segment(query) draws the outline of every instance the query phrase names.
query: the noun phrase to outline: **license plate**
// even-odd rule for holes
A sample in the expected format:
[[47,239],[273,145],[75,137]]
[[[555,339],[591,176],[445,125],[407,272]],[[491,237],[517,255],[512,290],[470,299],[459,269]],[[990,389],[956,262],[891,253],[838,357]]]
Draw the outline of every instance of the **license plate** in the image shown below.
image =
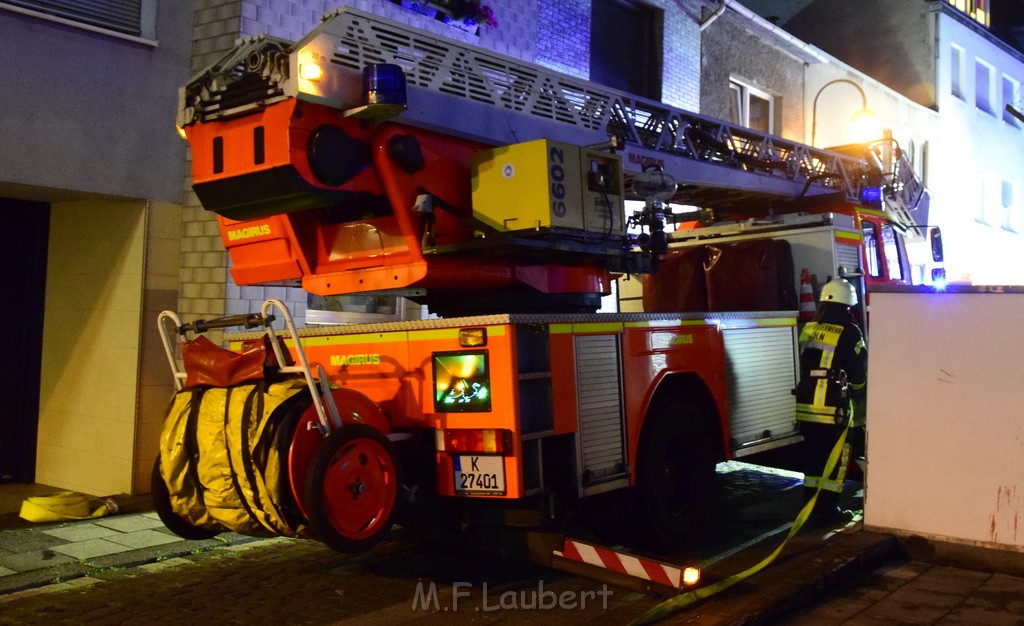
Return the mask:
[[477,494],[502,495],[506,493],[504,466],[504,457],[498,456],[457,455],[453,458],[455,491],[459,494]]

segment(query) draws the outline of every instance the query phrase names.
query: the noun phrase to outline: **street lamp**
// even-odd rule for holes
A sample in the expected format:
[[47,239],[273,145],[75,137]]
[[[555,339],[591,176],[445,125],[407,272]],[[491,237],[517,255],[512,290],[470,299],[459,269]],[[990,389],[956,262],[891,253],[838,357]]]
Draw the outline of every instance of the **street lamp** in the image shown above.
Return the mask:
[[818,100],[823,91],[832,85],[839,83],[845,83],[854,87],[861,96],[862,106],[851,118],[851,123],[855,129],[862,130],[856,134],[865,133],[864,129],[870,127],[874,131],[877,125],[874,113],[867,108],[867,102],[866,95],[861,86],[852,80],[840,78],[831,81],[822,86],[815,95],[812,106],[812,122],[811,145],[815,145],[817,117],[817,108]]

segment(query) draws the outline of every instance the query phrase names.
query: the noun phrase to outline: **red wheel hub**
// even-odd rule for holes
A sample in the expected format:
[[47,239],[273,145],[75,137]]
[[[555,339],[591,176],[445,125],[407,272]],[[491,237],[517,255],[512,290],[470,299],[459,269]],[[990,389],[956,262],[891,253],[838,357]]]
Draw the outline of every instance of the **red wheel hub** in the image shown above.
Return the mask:
[[372,536],[383,524],[387,524],[397,496],[397,473],[390,454],[379,442],[359,436],[342,447],[332,458],[325,475],[323,492],[326,514],[334,528],[345,537],[358,540]]

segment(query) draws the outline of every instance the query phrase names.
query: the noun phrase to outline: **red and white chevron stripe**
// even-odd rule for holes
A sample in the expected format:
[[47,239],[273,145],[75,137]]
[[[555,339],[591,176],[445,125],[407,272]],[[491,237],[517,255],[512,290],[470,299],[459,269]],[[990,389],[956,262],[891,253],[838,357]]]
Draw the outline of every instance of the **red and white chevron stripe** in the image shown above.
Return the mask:
[[564,558],[614,571],[674,588],[682,588],[684,568],[649,559],[640,558],[632,555],[620,553],[613,550],[565,538],[562,552],[555,551],[554,554]]

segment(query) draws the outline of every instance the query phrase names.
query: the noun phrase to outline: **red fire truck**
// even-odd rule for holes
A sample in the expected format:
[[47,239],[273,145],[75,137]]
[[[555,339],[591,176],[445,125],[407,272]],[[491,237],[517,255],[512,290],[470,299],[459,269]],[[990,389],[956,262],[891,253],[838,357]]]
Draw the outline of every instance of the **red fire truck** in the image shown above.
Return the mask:
[[[236,284],[288,285],[321,295],[365,293],[397,295],[423,303],[439,318],[375,324],[295,328],[283,304],[271,300],[259,314],[185,323],[169,312],[160,322],[177,330],[181,341],[165,341],[180,390],[168,416],[154,473],[154,494],[165,523],[185,537],[227,531],[316,537],[339,551],[369,549],[396,523],[426,526],[447,521],[554,527],[594,498],[623,498],[653,543],[678,546],[706,510],[716,463],[799,441],[793,420],[798,298],[802,269],[822,280],[843,273],[881,281],[910,280],[904,239],[922,235],[911,214],[928,196],[898,151],[885,166],[876,145],[825,151],[635,97],[498,54],[420,32],[364,12],[343,8],[297,44],[265,36],[247,40],[183,87],[179,120],[191,146],[194,190],[205,208],[216,214]],[[645,313],[596,312],[619,276],[645,281]],[[228,350],[197,344],[205,329],[235,325],[261,329],[229,335]],[[273,331],[273,317],[286,319],[287,333]]]

